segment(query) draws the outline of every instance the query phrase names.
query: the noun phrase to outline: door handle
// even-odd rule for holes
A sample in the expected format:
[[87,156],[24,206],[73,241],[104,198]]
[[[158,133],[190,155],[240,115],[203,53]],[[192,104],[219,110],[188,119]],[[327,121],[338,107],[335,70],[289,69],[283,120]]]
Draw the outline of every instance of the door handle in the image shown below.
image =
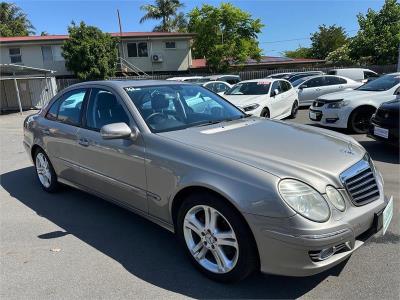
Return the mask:
[[316,88],[316,91],[320,91],[321,89],[320,88]]
[[89,146],[89,140],[85,138],[80,138],[78,142],[80,145],[85,147]]

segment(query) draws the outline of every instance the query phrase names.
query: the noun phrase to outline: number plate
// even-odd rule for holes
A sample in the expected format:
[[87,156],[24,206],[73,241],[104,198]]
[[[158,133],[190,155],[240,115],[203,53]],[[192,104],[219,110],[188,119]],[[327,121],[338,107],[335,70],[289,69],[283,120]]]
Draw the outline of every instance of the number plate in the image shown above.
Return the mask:
[[386,232],[392,219],[393,215],[393,196],[392,196],[389,201],[386,207],[383,212],[383,229],[382,234],[384,235]]
[[388,139],[389,134],[389,130],[387,129],[375,126],[374,127],[374,135],[387,139]]
[[310,111],[309,114],[309,118],[313,120],[317,119],[317,116],[315,112]]

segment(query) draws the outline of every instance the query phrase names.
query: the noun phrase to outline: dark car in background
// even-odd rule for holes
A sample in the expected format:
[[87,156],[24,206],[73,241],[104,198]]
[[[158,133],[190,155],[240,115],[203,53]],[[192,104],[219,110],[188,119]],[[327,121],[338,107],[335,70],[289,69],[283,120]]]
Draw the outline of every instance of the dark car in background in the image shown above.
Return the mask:
[[398,95],[396,99],[391,101],[386,102],[379,106],[375,114],[372,116],[368,136],[376,140],[385,142],[392,145],[399,147],[400,117],[400,95]]
[[284,77],[284,79],[285,79],[292,83],[299,79],[306,77],[320,75],[324,75],[325,73],[321,71],[308,71],[306,72],[299,72],[293,73]]

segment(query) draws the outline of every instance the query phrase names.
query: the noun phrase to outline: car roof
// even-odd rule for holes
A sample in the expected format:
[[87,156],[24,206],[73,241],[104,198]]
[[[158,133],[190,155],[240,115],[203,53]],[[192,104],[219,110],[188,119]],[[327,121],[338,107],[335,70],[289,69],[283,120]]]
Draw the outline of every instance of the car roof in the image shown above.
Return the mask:
[[218,81],[208,81],[201,84],[205,85],[213,83],[220,83],[230,85],[228,82],[224,81],[220,81],[216,80]]
[[100,85],[117,88],[134,87],[140,87],[160,85],[170,85],[183,84],[187,85],[194,84],[190,82],[167,80],[101,80],[99,81],[89,81],[76,84],[72,85],[75,87],[81,87],[93,85]]

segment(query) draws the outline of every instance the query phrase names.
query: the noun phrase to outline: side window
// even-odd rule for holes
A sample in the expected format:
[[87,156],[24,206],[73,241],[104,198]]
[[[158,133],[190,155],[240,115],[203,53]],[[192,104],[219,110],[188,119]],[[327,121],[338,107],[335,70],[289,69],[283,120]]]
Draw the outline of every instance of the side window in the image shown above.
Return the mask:
[[215,91],[215,83],[208,83],[206,86],[206,88],[212,91]]
[[221,83],[217,83],[216,86],[216,91],[217,93],[224,92],[230,88],[225,84]]
[[282,89],[281,86],[280,81],[277,81],[273,82],[271,89],[271,93],[270,93],[271,95],[276,88],[279,92],[280,93],[282,93]]
[[340,79],[342,78],[330,76],[327,76],[323,79],[325,79],[325,85],[338,85],[343,83],[344,82]]
[[46,118],[53,121],[57,120],[57,117],[59,105],[60,102],[59,99],[53,103],[48,111],[47,110]]
[[291,88],[291,87],[290,83],[289,83],[285,81],[281,81],[282,92],[285,92],[290,90]]
[[126,123],[129,127],[130,123],[129,118],[127,113],[122,105],[118,100],[114,94],[106,90],[95,88],[93,88],[90,97],[87,109],[86,116],[86,126],[91,129],[100,130],[102,126],[113,123],[117,123],[121,122]]
[[400,95],[400,86],[395,92],[394,94],[396,95]]
[[323,77],[319,77],[311,79],[310,80],[304,83],[309,88],[323,86],[324,84]]
[[84,98],[86,93],[86,89],[81,89],[75,90],[69,92],[65,94],[59,102],[60,102],[57,116],[57,120],[68,124],[77,126],[80,125],[80,119],[82,106]]
[[367,79],[372,77],[373,78],[379,77],[380,76],[372,72],[368,71],[364,71],[364,79]]

